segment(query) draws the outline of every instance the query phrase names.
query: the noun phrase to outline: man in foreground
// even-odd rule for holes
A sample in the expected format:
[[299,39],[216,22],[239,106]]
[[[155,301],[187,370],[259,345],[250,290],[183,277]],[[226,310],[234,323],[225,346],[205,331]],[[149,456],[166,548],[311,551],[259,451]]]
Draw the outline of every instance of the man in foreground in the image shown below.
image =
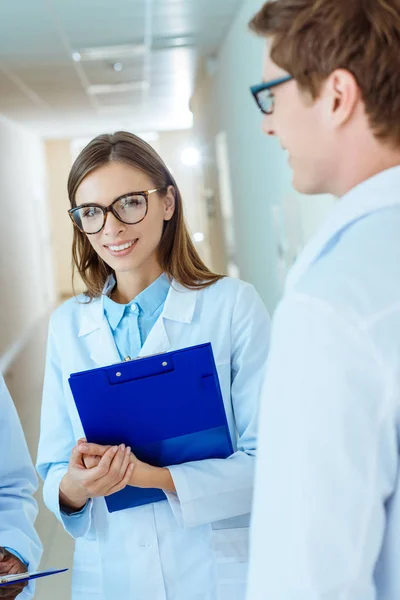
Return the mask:
[[263,82],[252,91],[264,115],[263,130],[277,137],[288,152],[295,189],[306,194],[331,193],[340,199],[325,223],[307,246],[288,275],[285,295],[275,314],[267,376],[262,400],[248,600],[398,600],[400,596],[400,481],[399,477],[400,383],[400,0],[281,0],[268,2],[251,22],[251,28],[267,40]]

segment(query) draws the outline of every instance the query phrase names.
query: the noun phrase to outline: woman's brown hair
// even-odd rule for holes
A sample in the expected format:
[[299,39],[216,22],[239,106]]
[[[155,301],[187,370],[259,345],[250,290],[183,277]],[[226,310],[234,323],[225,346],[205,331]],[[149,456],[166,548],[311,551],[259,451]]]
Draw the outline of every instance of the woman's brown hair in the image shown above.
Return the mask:
[[302,89],[310,93],[314,100],[318,97],[323,83],[333,71],[340,68],[350,71],[355,78],[361,91],[371,128],[377,137],[396,147],[400,147],[400,0],[269,0],[250,21],[250,28],[260,35],[272,38],[271,55],[272,61],[292,75]]
[[[158,259],[161,267],[168,276],[189,289],[203,289],[213,284],[223,277],[210,271],[202,261],[193,244],[184,220],[181,193],[172,175],[156,151],[141,138],[128,132],[121,131],[113,134],[105,134],[97,136],[84,148],[72,166],[68,180],[68,191],[71,207],[76,207],[75,195],[80,185],[89,173],[111,162],[120,162],[141,170],[151,178],[156,188],[167,188],[173,186],[175,193],[175,211],[171,220],[165,222],[162,236],[158,249]],[[73,258],[73,270],[78,272],[87,288],[85,294],[90,300],[101,295],[107,279],[113,271],[96,253],[85,234],[74,227],[72,252]]]

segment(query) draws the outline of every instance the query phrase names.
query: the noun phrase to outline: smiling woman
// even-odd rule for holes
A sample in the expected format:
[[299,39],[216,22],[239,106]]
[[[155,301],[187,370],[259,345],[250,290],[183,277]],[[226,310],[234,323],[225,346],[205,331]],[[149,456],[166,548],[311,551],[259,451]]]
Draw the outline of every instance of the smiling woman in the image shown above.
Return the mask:
[[[258,399],[268,352],[269,317],[254,287],[241,281],[212,273],[198,256],[184,222],[181,195],[174,179],[157,153],[141,139],[127,132],[98,136],[81,152],[71,170],[68,185],[71,208],[69,213],[74,225],[73,258],[87,289],[86,294],[70,300],[56,310],[51,319],[43,399],[42,424],[37,467],[44,480],[44,495],[47,506],[53,511],[76,541],[73,600],[102,600],[106,598],[178,600],[244,600],[247,568],[248,526],[252,502],[253,473],[257,443]],[[97,444],[98,440],[82,440],[84,433],[68,384],[70,374],[116,363],[122,360],[185,348],[211,342],[234,452],[228,460],[217,458],[209,447],[205,460],[172,465],[145,464],[121,438],[115,448]],[[104,498],[128,486],[163,490],[166,500],[109,514]],[[105,418],[97,409],[94,398],[93,418]],[[136,418],[128,403],[126,419]],[[138,403],[147,401],[147,397],[134,399]]]
[[[116,270],[126,272],[145,259],[152,273],[155,265],[184,286],[191,288],[202,288],[217,282],[222,276],[212,273],[202,262],[192,242],[184,221],[181,193],[170,172],[158,154],[142,139],[127,132],[118,132],[112,135],[100,135],[85,147],[73,165],[68,182],[68,191],[71,204],[70,215],[75,225],[73,247],[74,264],[87,287],[86,295],[91,298],[100,296],[108,277]],[[128,260],[115,262],[114,258],[122,259],[129,256]],[[120,248],[131,242],[131,247]]]

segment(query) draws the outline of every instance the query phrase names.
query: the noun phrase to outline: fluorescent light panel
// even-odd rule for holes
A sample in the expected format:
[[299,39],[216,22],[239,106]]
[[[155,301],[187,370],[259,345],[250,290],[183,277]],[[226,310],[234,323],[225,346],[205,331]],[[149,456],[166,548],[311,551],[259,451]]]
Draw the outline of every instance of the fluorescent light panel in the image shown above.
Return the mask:
[[110,84],[99,84],[88,86],[86,89],[87,93],[91,95],[103,95],[121,93],[125,93],[148,90],[149,88],[149,83],[146,81],[137,81],[135,82],[122,83]]
[[[87,61],[108,60],[112,61],[113,60],[138,56],[143,56],[146,51],[146,47],[142,44],[134,44],[130,45],[121,45],[98,47],[80,49],[73,52],[72,56],[74,60]],[[78,59],[79,55],[80,59]]]

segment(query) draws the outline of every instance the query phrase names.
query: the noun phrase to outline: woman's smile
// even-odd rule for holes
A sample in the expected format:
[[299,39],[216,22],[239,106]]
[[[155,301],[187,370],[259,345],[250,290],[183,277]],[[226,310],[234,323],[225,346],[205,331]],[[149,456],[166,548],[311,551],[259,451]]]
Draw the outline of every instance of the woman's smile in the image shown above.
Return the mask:
[[117,256],[121,257],[130,254],[136,246],[138,241],[138,238],[133,240],[119,244],[112,244],[104,245],[104,248],[106,248],[112,256]]

